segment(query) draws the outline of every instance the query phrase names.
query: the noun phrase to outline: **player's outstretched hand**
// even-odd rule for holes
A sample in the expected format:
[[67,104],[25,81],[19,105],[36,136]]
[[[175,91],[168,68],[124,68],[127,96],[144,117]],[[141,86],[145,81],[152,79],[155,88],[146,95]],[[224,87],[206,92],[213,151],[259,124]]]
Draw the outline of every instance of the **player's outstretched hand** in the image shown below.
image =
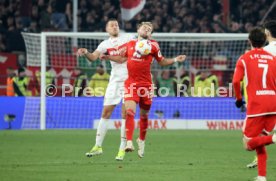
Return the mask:
[[79,48],[77,52],[77,56],[82,56],[88,53],[88,50],[85,48]]
[[237,108],[241,108],[245,103],[245,101],[241,100],[236,100],[235,104]]
[[176,62],[184,62],[186,59],[186,55],[180,55],[174,58],[178,61]]

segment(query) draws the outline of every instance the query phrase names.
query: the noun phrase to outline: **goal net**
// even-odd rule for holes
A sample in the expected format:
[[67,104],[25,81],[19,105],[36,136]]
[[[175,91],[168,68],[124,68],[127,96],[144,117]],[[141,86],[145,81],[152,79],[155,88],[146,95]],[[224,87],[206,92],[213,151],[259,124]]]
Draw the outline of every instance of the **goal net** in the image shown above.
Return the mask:
[[[77,72],[82,72],[86,81],[86,86],[89,87],[91,83],[91,78],[96,72],[98,65],[103,65],[105,72],[110,73],[111,69],[111,65],[109,61],[102,61],[98,60],[90,62],[83,57],[77,57],[76,52],[77,48],[83,47],[93,52],[101,42],[109,36],[105,33],[73,33],[51,32],[45,32],[40,34],[26,33],[22,33],[25,41],[27,53],[27,64],[28,68],[32,73],[33,80],[32,91],[32,97],[27,97],[23,119],[22,128],[28,129],[73,128],[94,128],[96,120],[100,118],[104,98],[91,96],[87,97],[77,97],[74,91],[63,85],[69,85],[74,86],[78,79]],[[192,98],[189,93],[189,97],[166,97],[154,98],[153,106],[149,115],[151,120],[175,120],[179,119],[192,120],[239,120],[244,117],[244,113],[234,107],[233,104],[231,85],[233,71],[238,57],[248,49],[247,34],[213,34],[161,33],[154,33],[152,38],[159,42],[162,54],[166,57],[174,57],[180,54],[184,54],[188,56],[184,63],[180,63],[167,67],[161,67],[155,61],[152,65],[153,82],[157,82],[158,78],[162,77],[164,72],[167,72],[171,81],[175,78],[178,82],[184,74],[190,79],[190,86],[194,85],[195,77],[201,72],[207,72],[217,77],[218,85],[225,88],[226,92],[224,97],[229,98]],[[111,118],[120,121],[120,106],[117,106]]]

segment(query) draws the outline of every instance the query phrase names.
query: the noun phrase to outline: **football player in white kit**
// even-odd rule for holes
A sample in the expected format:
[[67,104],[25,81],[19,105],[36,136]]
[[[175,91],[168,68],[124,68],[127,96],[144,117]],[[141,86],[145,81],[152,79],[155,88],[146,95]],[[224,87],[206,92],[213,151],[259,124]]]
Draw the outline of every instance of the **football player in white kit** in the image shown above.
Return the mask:
[[[268,52],[274,56],[276,56],[276,21],[274,20],[272,20],[267,22],[263,25],[266,36],[266,37],[268,44],[263,49]],[[258,163],[256,162],[258,161],[256,155],[254,159],[251,163],[247,164],[247,168],[253,168],[257,167]]]
[[264,51],[265,50],[275,56],[276,56],[276,20],[273,20],[269,21],[264,24],[265,32],[267,39],[268,43],[269,43],[268,45],[264,47]]
[[[86,157],[91,157],[95,155],[99,155],[103,153],[102,144],[105,136],[108,129],[108,121],[115,107],[123,100],[124,82],[128,76],[126,63],[121,64],[111,61],[111,68],[112,66],[111,74],[108,86],[105,95],[104,99],[104,103],[101,118],[97,129],[96,138],[96,142],[90,151],[86,153]],[[129,41],[129,40],[133,38],[129,35],[123,35],[119,34],[119,28],[118,21],[114,19],[110,19],[106,25],[106,30],[109,34],[109,38],[100,43],[96,50],[92,53],[88,52],[87,48],[81,48],[77,51],[78,56],[85,56],[89,61],[93,61],[98,59],[101,54],[117,55],[119,54],[118,47],[123,44]],[[126,145],[125,128],[125,109],[123,103],[122,108],[121,135],[121,141],[119,151],[115,159],[119,161],[123,161],[125,154],[124,150]]]

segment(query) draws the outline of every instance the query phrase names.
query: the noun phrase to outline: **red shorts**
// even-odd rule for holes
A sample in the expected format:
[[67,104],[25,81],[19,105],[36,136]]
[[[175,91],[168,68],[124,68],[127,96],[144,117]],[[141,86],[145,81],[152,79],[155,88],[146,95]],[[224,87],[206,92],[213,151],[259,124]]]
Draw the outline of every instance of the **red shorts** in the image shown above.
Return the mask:
[[152,98],[153,94],[152,87],[148,86],[147,87],[137,86],[133,86],[125,85],[125,89],[124,100],[125,101],[131,100],[136,102],[138,104],[139,102],[139,107],[145,110],[150,110],[150,109],[152,102]]
[[251,117],[247,117],[244,123],[243,129],[243,133],[246,137],[250,138],[255,137],[259,135],[264,132],[268,133],[272,131],[274,129],[276,121],[276,115],[264,115],[266,116]]

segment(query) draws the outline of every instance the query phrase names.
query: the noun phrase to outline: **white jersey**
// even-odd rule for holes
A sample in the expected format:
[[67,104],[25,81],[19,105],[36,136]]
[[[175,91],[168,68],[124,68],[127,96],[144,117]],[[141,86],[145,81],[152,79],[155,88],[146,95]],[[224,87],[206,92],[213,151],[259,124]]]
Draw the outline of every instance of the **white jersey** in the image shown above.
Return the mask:
[[264,50],[268,52],[274,56],[276,56],[276,41],[271,41],[268,45],[263,48]]
[[[132,39],[133,39],[133,36],[125,34],[126,35],[119,35],[118,37],[114,38],[110,38],[100,43],[96,50],[103,54],[113,55],[117,55],[119,54],[118,49],[118,47],[126,43]],[[117,81],[125,81],[127,78],[128,77],[127,64],[126,62],[122,63],[118,63],[111,61],[111,65],[112,69],[111,71],[110,82]]]

